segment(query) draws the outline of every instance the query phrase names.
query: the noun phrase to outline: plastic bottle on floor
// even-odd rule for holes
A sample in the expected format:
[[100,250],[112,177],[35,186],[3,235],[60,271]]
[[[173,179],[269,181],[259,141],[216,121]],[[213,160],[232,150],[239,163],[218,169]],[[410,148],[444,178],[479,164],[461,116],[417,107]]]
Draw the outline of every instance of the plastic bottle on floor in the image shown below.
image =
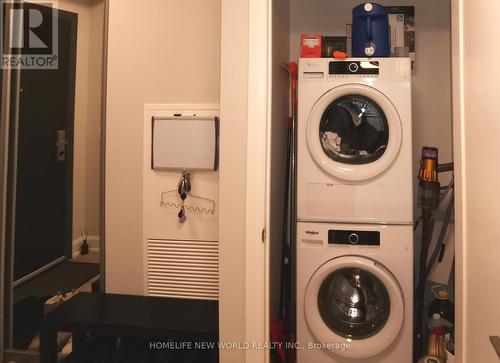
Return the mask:
[[441,318],[449,322],[453,328],[455,319],[454,315],[455,311],[454,305],[449,299],[448,292],[444,289],[440,289],[435,292],[435,299],[430,303],[429,308],[429,317],[431,317],[436,313],[440,314]]
[[448,320],[442,318],[440,314],[438,313],[433,313],[431,318],[428,322],[428,329],[432,332],[434,328],[438,327],[442,329],[441,330],[446,332],[450,332],[453,326]]

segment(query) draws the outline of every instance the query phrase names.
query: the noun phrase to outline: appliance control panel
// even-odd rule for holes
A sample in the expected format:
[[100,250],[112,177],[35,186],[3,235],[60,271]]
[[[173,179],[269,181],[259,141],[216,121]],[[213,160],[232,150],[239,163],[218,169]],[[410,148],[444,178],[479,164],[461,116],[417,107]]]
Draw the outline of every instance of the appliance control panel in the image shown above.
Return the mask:
[[333,61],[329,62],[329,75],[348,75],[350,74],[355,75],[379,75],[379,61],[351,61],[347,60],[345,61]]
[[345,245],[351,245],[374,246],[380,246],[380,232],[376,231],[365,231],[339,230],[328,230],[328,244]]

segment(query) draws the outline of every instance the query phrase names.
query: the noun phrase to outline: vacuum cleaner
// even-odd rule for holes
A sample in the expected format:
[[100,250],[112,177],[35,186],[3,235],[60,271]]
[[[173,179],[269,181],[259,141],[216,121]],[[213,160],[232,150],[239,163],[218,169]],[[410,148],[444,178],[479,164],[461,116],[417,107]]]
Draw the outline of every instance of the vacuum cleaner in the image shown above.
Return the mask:
[[[418,188],[418,205],[422,212],[421,218],[417,221],[415,229],[420,221],[422,224],[422,232],[417,274],[418,278],[417,286],[415,292],[414,349],[414,361],[425,355],[424,328],[423,320],[424,314],[425,283],[431,271],[432,267],[437,260],[441,261],[443,257],[446,245],[446,233],[451,220],[454,202],[454,189],[453,178],[448,186],[441,187],[438,178],[439,173],[448,172],[453,172],[453,163],[442,164],[438,164],[438,149],[433,147],[423,147],[418,178],[419,183]],[[436,246],[429,260],[429,251],[431,244],[435,219],[435,212],[444,202],[446,206],[444,221],[440,232]]]

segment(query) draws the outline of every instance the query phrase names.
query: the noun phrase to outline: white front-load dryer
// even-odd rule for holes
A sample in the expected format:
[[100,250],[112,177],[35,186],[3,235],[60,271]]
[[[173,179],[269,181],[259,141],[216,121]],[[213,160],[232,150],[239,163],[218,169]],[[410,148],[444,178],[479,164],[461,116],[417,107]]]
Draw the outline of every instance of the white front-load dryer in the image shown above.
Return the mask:
[[411,94],[411,64],[408,58],[386,58],[337,60],[326,58],[302,58],[299,62],[297,146],[297,220],[302,221],[409,224],[413,222],[412,209],[412,123]]
[[297,223],[297,287],[296,291],[297,313],[297,363],[412,363],[413,265],[412,226],[401,226],[322,223]]

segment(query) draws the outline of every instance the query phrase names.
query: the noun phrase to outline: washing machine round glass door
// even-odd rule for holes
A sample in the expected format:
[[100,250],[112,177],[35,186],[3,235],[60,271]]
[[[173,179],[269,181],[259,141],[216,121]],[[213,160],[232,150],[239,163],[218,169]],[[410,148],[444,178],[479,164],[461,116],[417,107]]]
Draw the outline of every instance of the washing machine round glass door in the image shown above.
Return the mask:
[[404,318],[404,305],[403,294],[399,284],[391,272],[382,265],[368,258],[359,256],[343,256],[331,260],[322,265],[313,275],[308,283],[305,295],[305,314],[308,325],[316,339],[333,352],[344,357],[355,358],[367,358],[375,356],[389,347],[394,341],[400,332]]
[[402,141],[402,126],[399,115],[391,101],[379,91],[369,86],[357,84],[350,84],[337,87],[324,94],[316,103],[312,110],[308,120],[307,129],[307,142],[310,153],[317,164],[327,173],[337,178],[348,181],[361,181],[370,179],[380,174],[390,167],[398,155]]

